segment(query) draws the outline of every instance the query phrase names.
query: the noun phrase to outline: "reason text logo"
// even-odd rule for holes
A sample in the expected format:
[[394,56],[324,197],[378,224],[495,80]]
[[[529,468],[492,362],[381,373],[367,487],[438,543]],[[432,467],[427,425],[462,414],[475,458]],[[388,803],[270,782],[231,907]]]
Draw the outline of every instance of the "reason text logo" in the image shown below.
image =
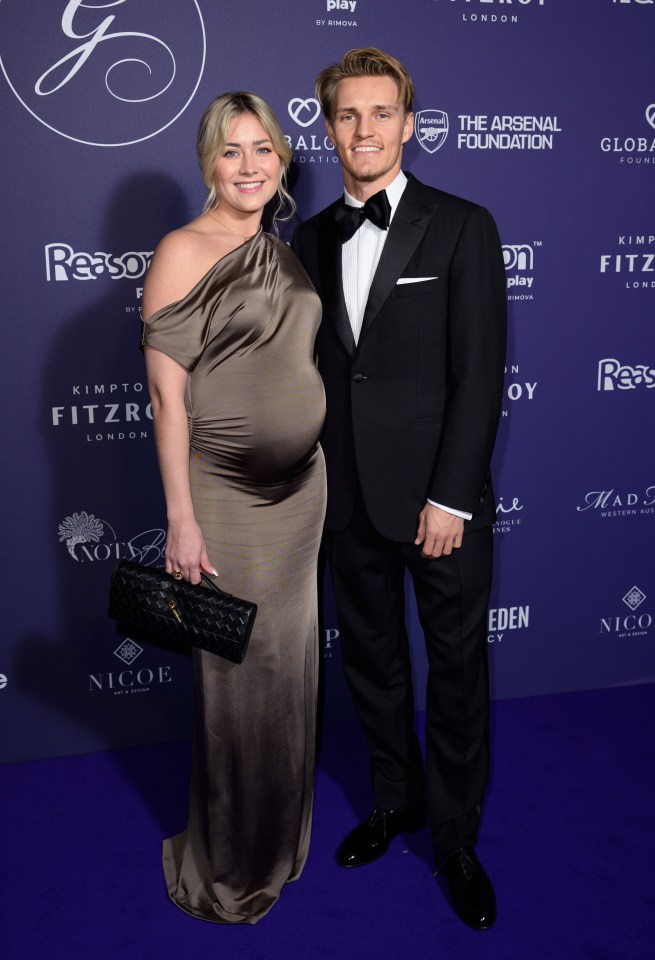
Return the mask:
[[112,279],[138,279],[144,275],[150,263],[153,251],[129,251],[120,255],[115,255],[99,251],[93,253],[83,252],[75,252],[72,247],[65,243],[49,243],[45,247],[46,277],[48,281],[87,280],[95,280],[101,277],[108,277]]
[[598,362],[598,368],[597,391],[602,392],[610,392],[615,390],[624,391],[630,391],[640,388],[651,389],[655,387],[655,368],[642,364],[633,366],[624,364],[613,358],[606,358]]

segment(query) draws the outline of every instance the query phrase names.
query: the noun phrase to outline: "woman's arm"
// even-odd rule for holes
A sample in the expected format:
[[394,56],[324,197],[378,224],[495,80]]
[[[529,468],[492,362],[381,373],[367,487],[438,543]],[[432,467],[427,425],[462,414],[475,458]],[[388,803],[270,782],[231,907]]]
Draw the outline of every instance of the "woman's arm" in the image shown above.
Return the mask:
[[[184,578],[192,583],[200,582],[200,571],[217,575],[208,557],[203,537],[195,517],[191,498],[189,472],[189,435],[185,396],[189,374],[180,364],[156,348],[145,346],[145,355],[148,383],[151,400],[157,453],[167,507],[168,529],[166,548],[166,571],[180,570]],[[164,239],[157,250],[145,281],[143,300],[144,317],[148,317],[163,307],[185,295],[193,284],[189,254],[191,245],[181,230]]]
[[216,571],[208,557],[202,533],[196,520],[191,499],[189,473],[189,440],[188,423],[184,400],[188,374],[178,363],[155,348],[145,347],[148,382],[151,399],[157,452],[167,508],[168,526],[166,549],[166,571],[181,570],[183,578],[195,584],[200,582],[200,571],[216,575]]

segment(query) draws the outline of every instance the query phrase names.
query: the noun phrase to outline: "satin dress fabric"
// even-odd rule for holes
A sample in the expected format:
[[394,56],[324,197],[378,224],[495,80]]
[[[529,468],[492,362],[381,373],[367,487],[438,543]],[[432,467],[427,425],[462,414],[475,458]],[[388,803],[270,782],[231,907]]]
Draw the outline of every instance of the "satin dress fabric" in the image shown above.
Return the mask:
[[287,245],[262,232],[218,261],[184,299],[161,309],[144,323],[143,344],[164,352],[189,371],[186,401],[190,434],[190,471],[193,506],[222,589],[258,603],[258,611],[245,660],[238,666],[204,651],[194,651],[194,715],[189,813],[186,831],[163,842],[163,866],[169,896],[176,905],[196,917],[222,923],[255,923],[274,905],[286,883],[298,878],[307,858],[312,814],[318,651],[317,602],[317,560],[325,509],[326,491],[323,455],[318,441],[325,415],[324,391],[314,360],[314,342],[321,315],[320,303],[301,265]]

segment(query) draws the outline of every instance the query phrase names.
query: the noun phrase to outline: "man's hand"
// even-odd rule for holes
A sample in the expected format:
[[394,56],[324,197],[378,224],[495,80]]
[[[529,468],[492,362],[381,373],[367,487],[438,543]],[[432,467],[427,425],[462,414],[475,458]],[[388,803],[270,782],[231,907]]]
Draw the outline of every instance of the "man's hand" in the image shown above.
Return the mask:
[[434,558],[450,555],[452,550],[461,546],[464,529],[464,520],[430,503],[426,503],[419,516],[417,535],[414,544],[423,546],[421,553],[424,557]]

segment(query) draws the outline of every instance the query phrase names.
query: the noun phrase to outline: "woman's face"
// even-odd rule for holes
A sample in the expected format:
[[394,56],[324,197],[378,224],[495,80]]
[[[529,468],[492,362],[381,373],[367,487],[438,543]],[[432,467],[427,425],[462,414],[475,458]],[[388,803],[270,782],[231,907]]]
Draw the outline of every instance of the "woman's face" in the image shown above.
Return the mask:
[[276,192],[280,181],[282,166],[272,142],[255,114],[245,113],[234,118],[230,124],[225,148],[217,158],[214,173],[217,198],[222,208],[231,207],[236,213],[259,213]]

